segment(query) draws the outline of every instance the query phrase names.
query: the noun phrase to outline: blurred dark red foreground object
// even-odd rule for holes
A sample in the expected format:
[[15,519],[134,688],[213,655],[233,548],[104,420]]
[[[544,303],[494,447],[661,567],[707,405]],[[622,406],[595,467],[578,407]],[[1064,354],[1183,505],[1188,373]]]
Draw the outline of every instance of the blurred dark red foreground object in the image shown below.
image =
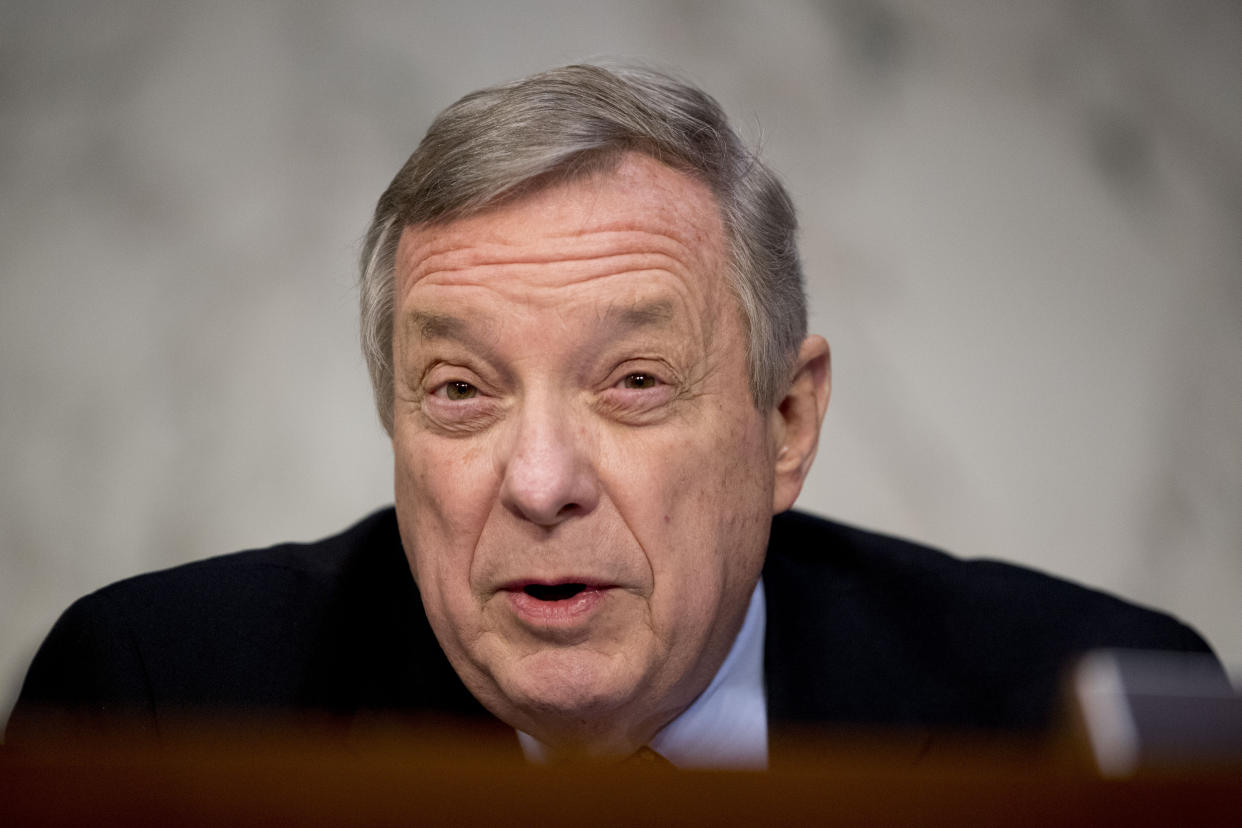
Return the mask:
[[294,825],[385,824],[627,826],[650,824],[705,825],[1130,825],[1242,825],[1242,767],[1221,767],[1153,772],[1123,780],[1101,779],[1073,746],[958,741],[949,749],[925,753],[919,740],[838,738],[806,742],[790,767],[764,773],[688,772],[638,766],[584,765],[538,768],[514,760],[512,747],[470,734],[419,731],[416,743],[396,729],[332,738],[209,734],[164,745],[111,738],[107,744],[0,748],[0,826],[153,823],[175,825]]

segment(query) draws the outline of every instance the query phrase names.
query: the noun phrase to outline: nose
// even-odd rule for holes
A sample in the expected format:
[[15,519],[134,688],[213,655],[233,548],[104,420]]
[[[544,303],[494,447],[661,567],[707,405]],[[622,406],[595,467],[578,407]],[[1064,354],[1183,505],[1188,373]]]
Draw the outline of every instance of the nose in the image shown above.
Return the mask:
[[514,426],[515,430],[506,453],[500,494],[503,505],[520,518],[547,528],[553,527],[575,516],[587,514],[596,507],[599,497],[599,482],[592,461],[588,437],[554,400],[527,401]]

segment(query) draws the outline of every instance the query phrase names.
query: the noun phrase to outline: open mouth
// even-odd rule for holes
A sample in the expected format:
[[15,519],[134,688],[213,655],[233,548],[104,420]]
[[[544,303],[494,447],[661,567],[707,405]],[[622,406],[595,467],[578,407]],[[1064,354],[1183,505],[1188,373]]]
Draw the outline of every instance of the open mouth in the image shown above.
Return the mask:
[[551,602],[566,600],[574,597],[587,589],[587,585],[583,583],[562,583],[560,584],[528,584],[523,588],[523,592],[540,601]]
[[567,579],[563,581],[546,581],[542,582],[516,581],[503,587],[515,616],[537,635],[550,635],[554,637],[566,635],[578,635],[590,627],[590,620],[605,607],[615,587],[609,584]]

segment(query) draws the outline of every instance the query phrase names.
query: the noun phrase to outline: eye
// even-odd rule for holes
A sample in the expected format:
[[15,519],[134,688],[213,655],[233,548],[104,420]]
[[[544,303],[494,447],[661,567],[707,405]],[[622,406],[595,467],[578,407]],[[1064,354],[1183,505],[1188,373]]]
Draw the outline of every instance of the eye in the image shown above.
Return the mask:
[[469,383],[462,381],[450,381],[441,386],[445,396],[448,400],[455,401],[466,400],[474,397],[478,394],[478,389]]
[[455,366],[438,366],[424,381],[424,390],[418,408],[422,424],[432,433],[447,437],[465,437],[485,430],[504,414],[505,399],[496,395],[496,387],[466,368]]
[[652,358],[635,358],[623,362],[615,368],[607,387],[602,389],[598,399],[601,413],[619,423],[636,426],[650,425],[660,422],[675,410],[673,404],[678,397],[678,375],[675,369],[665,361]]
[[636,372],[624,377],[620,384],[625,388],[630,389],[648,389],[656,387],[659,381],[655,376],[646,373]]

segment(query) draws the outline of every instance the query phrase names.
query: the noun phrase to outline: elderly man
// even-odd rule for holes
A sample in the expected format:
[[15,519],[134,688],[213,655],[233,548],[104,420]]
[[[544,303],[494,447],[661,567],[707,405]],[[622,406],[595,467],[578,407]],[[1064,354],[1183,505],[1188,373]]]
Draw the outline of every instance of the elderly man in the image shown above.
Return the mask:
[[807,335],[793,208],[777,178],[737,139],[715,101],[695,88],[651,71],[570,66],[469,95],[443,112],[380,200],[362,255],[362,336],[381,418],[394,448],[396,505],[319,544],[242,553],[125,581],[79,601],[58,622],[31,668],[14,721],[16,733],[33,731],[41,710],[62,725],[94,727],[102,714],[125,714],[164,734],[187,712],[441,713],[495,717],[514,730],[527,756],[627,756],[648,745],[679,765],[764,767],[781,753],[780,734],[799,722],[1038,729],[1049,722],[1059,670],[1077,652],[1102,645],[1206,650],[1198,635],[1165,616],[1013,566],[965,562],[919,547],[790,512],[812,462],[829,394],[829,350],[823,338]]

